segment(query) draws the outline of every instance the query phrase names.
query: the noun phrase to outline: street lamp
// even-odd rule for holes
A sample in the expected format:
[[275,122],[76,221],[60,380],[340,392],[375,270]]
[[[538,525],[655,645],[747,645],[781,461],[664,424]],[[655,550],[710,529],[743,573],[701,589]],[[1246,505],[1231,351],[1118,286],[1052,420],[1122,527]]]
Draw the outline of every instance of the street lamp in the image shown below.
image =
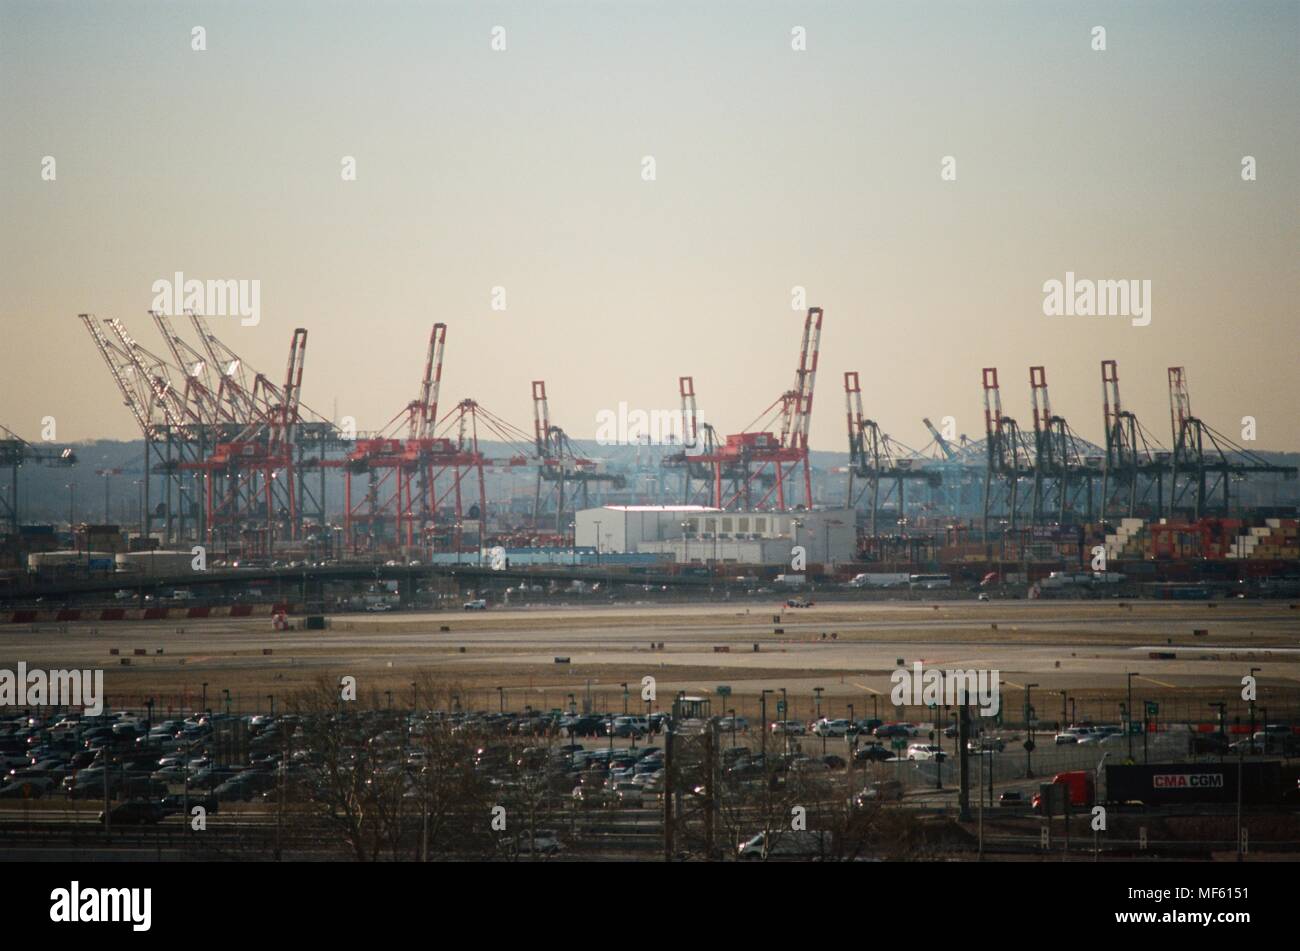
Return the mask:
[[[1255,754],[1255,744],[1254,737],[1256,730],[1256,707],[1257,683],[1252,683],[1252,697],[1249,703],[1250,718],[1249,739],[1249,747],[1251,754]],[[1253,682],[1256,674],[1263,669],[1259,667],[1251,667],[1248,671]]]
[[1034,718],[1030,692],[1032,688],[1040,686],[1036,683],[1026,683],[1025,688],[1025,711],[1027,738],[1025,742],[1025,747],[1027,756],[1026,765],[1026,778],[1032,778],[1032,752],[1035,745],[1033,737],[1034,733],[1033,728]]
[[596,566],[599,567],[600,563],[600,538],[601,520],[594,520],[593,519],[596,531]]
[[766,738],[769,728],[766,711],[766,698],[768,694],[775,692],[769,688],[763,688],[760,693],[761,720],[762,720],[760,732],[761,744],[761,752],[764,762],[764,767],[766,770],[766,761],[765,757],[766,747]]
[[1126,674],[1127,682],[1127,697],[1125,709],[1125,728],[1128,738],[1127,746],[1128,752],[1128,758],[1131,763],[1133,756],[1132,723],[1133,716],[1132,705],[1132,678],[1141,675],[1136,672],[1129,672]]
[[790,711],[788,701],[787,688],[781,688],[782,696],[781,708],[783,719],[783,730],[782,730],[784,751],[787,755],[789,752],[789,734],[788,725],[790,718]]

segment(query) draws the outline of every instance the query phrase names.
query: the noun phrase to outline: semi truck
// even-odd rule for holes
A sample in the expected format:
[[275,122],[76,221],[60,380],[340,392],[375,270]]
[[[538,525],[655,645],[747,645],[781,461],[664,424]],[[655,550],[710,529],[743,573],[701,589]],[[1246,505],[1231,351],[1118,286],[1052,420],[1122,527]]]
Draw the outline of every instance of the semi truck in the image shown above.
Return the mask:
[[[1053,776],[1050,785],[1062,785],[1066,787],[1070,807],[1072,811],[1085,811],[1092,808],[1096,800],[1096,785],[1093,773],[1087,770],[1061,772]],[[1031,803],[1033,811],[1038,812],[1042,809],[1042,793],[1034,795]]]
[[907,573],[860,573],[847,583],[850,588],[880,588],[907,587],[912,577]]

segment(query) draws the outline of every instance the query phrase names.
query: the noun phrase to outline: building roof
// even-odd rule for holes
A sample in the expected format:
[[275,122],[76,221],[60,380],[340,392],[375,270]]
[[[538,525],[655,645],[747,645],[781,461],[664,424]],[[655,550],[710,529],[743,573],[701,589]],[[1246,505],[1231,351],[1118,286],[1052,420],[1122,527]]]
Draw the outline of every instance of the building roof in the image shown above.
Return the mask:
[[697,505],[607,505],[601,507],[605,510],[628,512],[715,512],[723,510],[707,506]]

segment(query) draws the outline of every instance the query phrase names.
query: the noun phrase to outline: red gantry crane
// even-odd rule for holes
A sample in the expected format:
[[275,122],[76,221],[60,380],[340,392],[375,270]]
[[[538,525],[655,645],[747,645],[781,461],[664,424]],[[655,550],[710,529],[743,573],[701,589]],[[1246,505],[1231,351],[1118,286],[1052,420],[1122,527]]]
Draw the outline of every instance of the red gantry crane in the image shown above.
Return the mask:
[[[712,505],[717,508],[763,509],[771,505],[775,510],[784,511],[788,508],[786,484],[802,468],[803,505],[811,508],[812,496],[808,441],[824,310],[814,306],[808,310],[805,318],[799,361],[793,388],[781,394],[744,432],[728,435],[723,444],[693,458],[711,466],[713,487]],[[770,475],[771,485],[760,497],[753,488],[765,482]],[[731,474],[730,484],[724,493],[724,473]],[[779,421],[779,436],[768,428]]]
[[[419,394],[376,435],[357,439],[344,459],[329,464],[343,468],[345,484],[344,535],[352,550],[376,550],[389,543],[408,548],[433,544],[440,537],[444,546],[461,551],[466,521],[486,518],[485,460],[478,448],[478,422],[481,409],[473,400],[463,400],[441,422],[438,414],[448,325],[438,321],[431,329]],[[463,481],[473,473],[476,477],[478,501],[467,513],[464,507]],[[362,499],[353,499],[353,477],[364,473],[367,485]],[[446,431],[455,431],[456,439],[437,434],[440,421]]]

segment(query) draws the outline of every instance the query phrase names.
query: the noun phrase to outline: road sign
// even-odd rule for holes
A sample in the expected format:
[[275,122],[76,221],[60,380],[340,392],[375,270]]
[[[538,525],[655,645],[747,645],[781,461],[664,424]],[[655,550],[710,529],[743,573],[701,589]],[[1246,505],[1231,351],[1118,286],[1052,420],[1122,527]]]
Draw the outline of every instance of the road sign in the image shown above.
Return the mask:
[[1147,701],[1145,703],[1146,714],[1149,716],[1156,716],[1158,713],[1159,706],[1157,702]]
[[717,695],[725,697],[731,695],[733,689],[728,685],[718,685],[716,688]]
[[785,710],[785,702],[780,700],[776,701],[776,707],[778,715],[784,714]]
[[902,750],[906,748],[906,740],[902,738],[895,738],[891,740],[891,748],[895,750]]

